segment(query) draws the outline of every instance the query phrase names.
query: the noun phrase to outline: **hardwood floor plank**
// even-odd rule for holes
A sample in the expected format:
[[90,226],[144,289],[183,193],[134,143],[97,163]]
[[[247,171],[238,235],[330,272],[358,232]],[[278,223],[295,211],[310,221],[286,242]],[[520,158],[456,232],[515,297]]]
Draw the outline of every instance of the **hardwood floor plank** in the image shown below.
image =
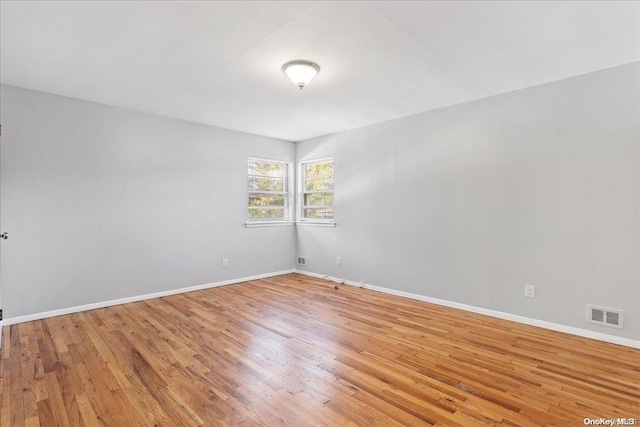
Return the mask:
[[49,395],[49,399],[47,399],[48,404],[53,419],[55,420],[56,424],[62,427],[69,427],[70,425],[68,415],[60,389],[55,371],[46,374],[45,378],[47,382],[47,388]]
[[14,349],[11,353],[15,356],[5,360],[9,361],[9,367],[10,389],[4,391],[10,394],[11,417],[10,425],[18,427],[25,425],[25,415],[24,400],[22,394],[22,384],[23,382],[21,364],[20,346],[19,325],[12,325],[10,328],[10,341],[11,345]]
[[330,282],[294,274],[260,280],[116,306],[5,327],[0,372],[0,426],[120,426],[490,426],[556,426],[583,425],[584,418],[640,418],[640,351],[345,285],[336,290]]
[[26,419],[25,426],[28,427],[40,427],[40,423],[39,416],[36,415],[36,416],[31,417]]
[[36,371],[35,362],[31,355],[28,346],[22,354],[21,361],[22,394],[23,400],[23,409],[25,418],[31,418],[37,415],[37,403],[35,381]]
[[78,374],[75,370],[71,356],[68,352],[61,355],[61,362],[59,368],[56,372],[56,376],[62,398],[69,423],[72,426],[78,426],[83,425],[80,412],[74,395],[83,391],[82,384]]
[[[12,412],[11,405],[11,387],[10,364],[11,360],[8,358],[6,359],[2,359],[2,380],[0,386],[0,394],[1,398],[0,403],[0,426],[9,426],[11,421],[11,416]],[[9,330],[8,326],[5,330]],[[19,379],[15,379],[15,381],[19,381]]]
[[80,393],[75,396],[79,411],[82,418],[83,422],[86,427],[101,427],[98,421],[98,417],[93,408],[86,394]]
[[62,425],[56,421],[52,412],[50,402],[48,398],[44,400],[38,401],[38,414],[39,422],[41,426],[54,426],[56,427]]

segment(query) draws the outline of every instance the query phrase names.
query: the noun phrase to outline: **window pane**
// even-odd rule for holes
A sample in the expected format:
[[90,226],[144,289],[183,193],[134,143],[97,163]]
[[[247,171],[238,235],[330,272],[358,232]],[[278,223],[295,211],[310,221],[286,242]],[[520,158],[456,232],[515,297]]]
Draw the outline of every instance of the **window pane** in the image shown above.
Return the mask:
[[333,190],[334,181],[332,176],[327,178],[319,178],[309,179],[305,180],[305,191],[316,191]]
[[269,194],[250,194],[248,200],[250,206],[285,206],[285,195]]
[[333,193],[312,193],[310,194],[304,194],[304,206],[333,206]]
[[306,177],[309,179],[329,177],[333,178],[333,162],[326,162],[324,163],[320,163],[306,164],[304,168],[305,170],[304,172]]
[[334,182],[333,177],[333,162],[327,162],[323,163],[306,164],[304,167],[304,191],[313,191],[332,190]]
[[248,183],[248,191],[286,191],[284,178],[278,178],[258,176],[249,176]]
[[326,208],[304,208],[304,217],[308,219],[333,219],[333,207]]
[[286,165],[283,163],[277,163],[263,162],[255,160],[250,160],[248,164],[249,166],[249,176],[277,177],[282,178],[285,176],[286,169]]
[[248,212],[250,220],[257,220],[255,219],[264,220],[284,220],[285,210],[282,208],[256,208],[250,207]]

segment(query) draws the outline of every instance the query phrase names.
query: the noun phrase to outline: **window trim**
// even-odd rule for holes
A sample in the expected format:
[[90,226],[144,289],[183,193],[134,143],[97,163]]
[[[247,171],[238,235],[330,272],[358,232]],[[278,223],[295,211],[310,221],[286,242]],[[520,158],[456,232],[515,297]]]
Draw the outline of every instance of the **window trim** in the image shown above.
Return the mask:
[[244,223],[246,228],[265,227],[275,227],[288,226],[292,226],[296,223],[290,220],[284,221],[278,221],[275,220],[271,221],[248,221]]
[[[261,191],[253,192],[248,189],[249,175],[247,174],[246,200],[247,214],[245,225],[248,228],[253,227],[276,226],[281,226],[292,225],[295,221],[295,215],[294,211],[295,207],[294,196],[295,192],[294,183],[293,162],[284,160],[267,159],[261,157],[247,156],[247,166],[250,161],[268,163],[281,164],[285,165],[285,177],[284,181],[286,191],[269,192]],[[250,208],[248,198],[253,193],[270,193],[284,195],[285,205],[284,209],[286,218],[282,219],[265,220],[257,219],[253,220],[249,218],[248,213]]]
[[[324,158],[314,159],[305,161],[301,161],[298,163],[297,178],[297,188],[298,190],[296,194],[297,198],[296,207],[296,224],[303,225],[311,225],[335,227],[335,217],[331,219],[327,219],[307,218],[303,217],[304,205],[304,195],[314,193],[328,193],[328,191],[316,191],[304,192],[304,165],[332,162],[333,166],[333,171],[334,187],[331,191],[331,194],[335,196],[335,162],[333,157],[326,157]],[[335,197],[334,202],[331,206],[334,210],[335,215]]]

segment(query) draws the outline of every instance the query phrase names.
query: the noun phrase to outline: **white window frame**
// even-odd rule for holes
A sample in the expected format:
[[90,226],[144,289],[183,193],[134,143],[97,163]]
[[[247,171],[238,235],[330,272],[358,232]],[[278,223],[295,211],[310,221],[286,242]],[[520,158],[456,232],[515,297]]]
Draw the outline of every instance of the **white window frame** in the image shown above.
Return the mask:
[[[266,163],[281,164],[285,166],[285,191],[275,192],[256,192],[248,190],[248,185],[249,175],[247,175],[247,215],[245,225],[247,227],[256,227],[273,226],[292,225],[294,222],[294,181],[293,166],[292,162],[280,160],[269,159],[251,156],[247,157],[247,166],[250,161],[261,162]],[[248,198],[253,193],[271,193],[284,195],[285,204],[284,208],[285,218],[281,220],[271,220],[251,219],[248,215],[249,209]]]
[[[309,161],[302,161],[298,163],[298,176],[297,209],[296,224],[301,225],[314,225],[335,227],[335,163],[333,157],[326,157],[326,158],[307,160]],[[334,218],[330,219],[304,218],[304,198],[305,194],[311,194],[305,191],[305,180],[304,169],[305,165],[323,163],[327,163],[329,162],[333,163],[333,171],[334,187],[331,191],[334,197],[334,204],[330,206],[334,209]]]

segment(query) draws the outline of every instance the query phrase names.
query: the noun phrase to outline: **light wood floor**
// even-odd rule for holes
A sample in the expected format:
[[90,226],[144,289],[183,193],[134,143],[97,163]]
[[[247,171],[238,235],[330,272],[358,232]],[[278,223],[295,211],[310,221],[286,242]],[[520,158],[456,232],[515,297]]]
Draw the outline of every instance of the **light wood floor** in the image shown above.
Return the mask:
[[0,420],[2,426],[118,426],[169,425],[362,426],[429,425],[582,426],[584,418],[640,417],[640,351],[563,334],[347,286],[335,291],[330,283],[298,275],[289,275],[19,324],[4,329],[1,373]]

